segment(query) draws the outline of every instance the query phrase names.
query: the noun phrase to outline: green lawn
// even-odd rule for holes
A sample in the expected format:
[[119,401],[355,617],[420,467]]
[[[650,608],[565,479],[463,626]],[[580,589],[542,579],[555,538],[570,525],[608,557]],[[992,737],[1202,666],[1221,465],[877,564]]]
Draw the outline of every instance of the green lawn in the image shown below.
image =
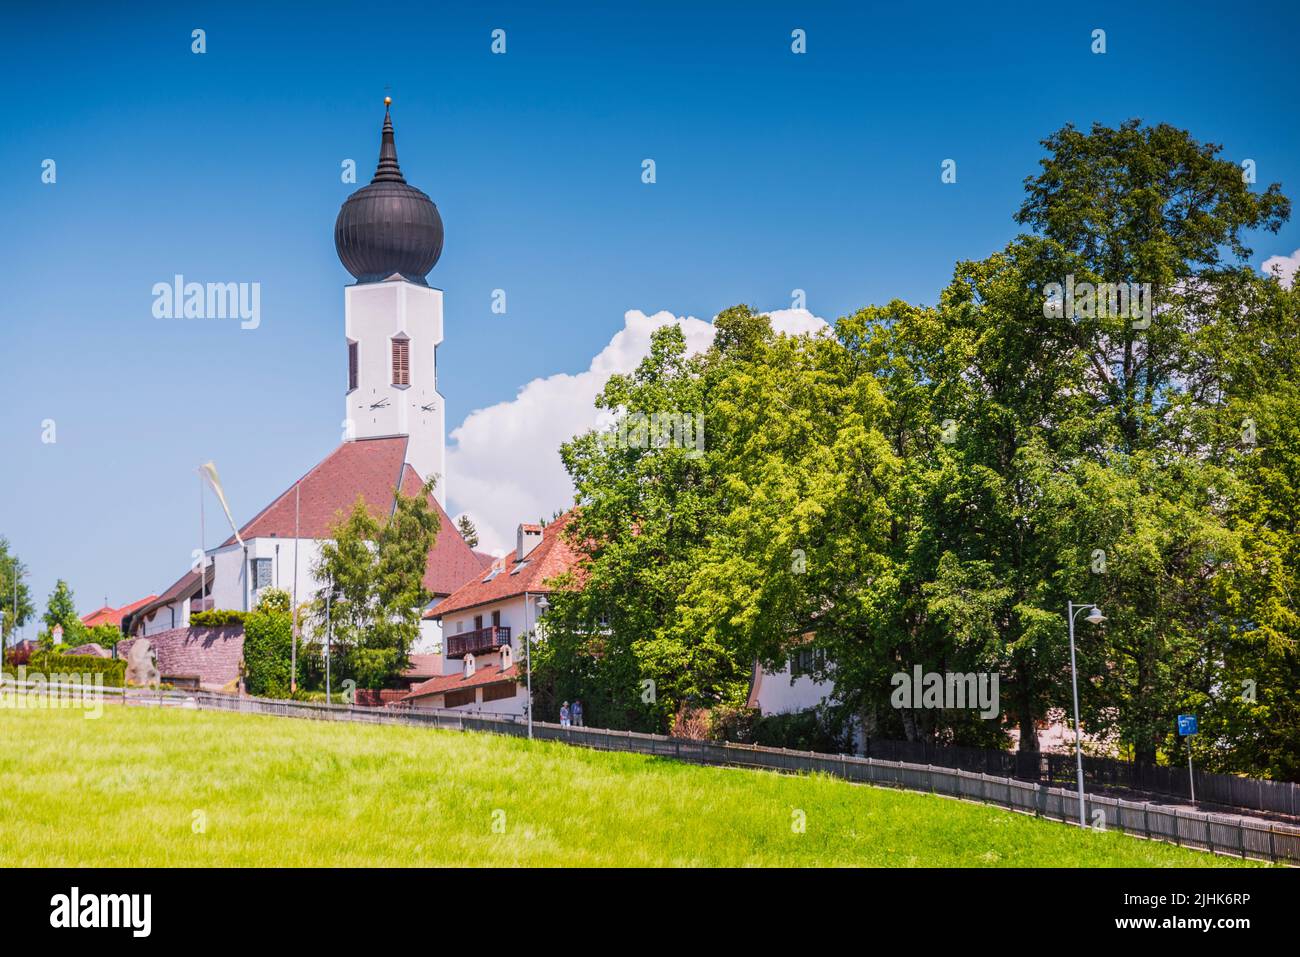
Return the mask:
[[[491,735],[189,711],[107,707],[97,721],[77,711],[0,710],[0,866],[128,865],[151,866],[441,865],[978,866],[1227,866],[1243,862],[1113,833],[1088,832],[1014,813],[939,797],[849,784],[834,779],[693,766],[638,755],[610,753]],[[807,828],[795,833],[796,810],[801,812]]]

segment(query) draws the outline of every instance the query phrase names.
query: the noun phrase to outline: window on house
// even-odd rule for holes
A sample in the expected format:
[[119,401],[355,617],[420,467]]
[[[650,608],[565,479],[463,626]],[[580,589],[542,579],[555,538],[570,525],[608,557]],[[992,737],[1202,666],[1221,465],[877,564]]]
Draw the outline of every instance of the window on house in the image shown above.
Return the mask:
[[482,615],[476,615],[474,619],[474,630],[477,631],[482,629],[483,625],[483,620]]
[[825,660],[824,650],[809,648],[801,648],[792,655],[790,663],[791,673],[793,677],[810,674],[814,671],[824,666]]
[[252,583],[255,590],[270,586],[272,582],[272,558],[256,558],[251,560],[252,570]]
[[392,384],[396,386],[410,386],[410,342],[408,338],[392,338]]
[[351,391],[358,388],[358,344],[353,341],[348,341],[348,390]]
[[444,700],[444,706],[447,708],[453,708],[475,703],[476,697],[476,689],[470,688],[446,693]]
[[493,627],[500,627],[501,621],[501,614],[499,610],[497,610],[492,612],[492,621]]
[[510,682],[506,682],[485,686],[483,689],[483,701],[485,702],[516,697],[516,685]]

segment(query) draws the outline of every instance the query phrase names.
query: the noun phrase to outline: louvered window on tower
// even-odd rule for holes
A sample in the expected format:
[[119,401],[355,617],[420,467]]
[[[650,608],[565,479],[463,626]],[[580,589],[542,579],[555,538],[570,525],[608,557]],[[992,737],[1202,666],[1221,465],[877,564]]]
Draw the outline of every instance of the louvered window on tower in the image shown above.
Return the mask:
[[358,343],[349,340],[348,345],[348,391],[356,390],[358,386]]
[[410,358],[409,339],[403,338],[393,338],[392,343],[392,384],[396,386],[410,386]]

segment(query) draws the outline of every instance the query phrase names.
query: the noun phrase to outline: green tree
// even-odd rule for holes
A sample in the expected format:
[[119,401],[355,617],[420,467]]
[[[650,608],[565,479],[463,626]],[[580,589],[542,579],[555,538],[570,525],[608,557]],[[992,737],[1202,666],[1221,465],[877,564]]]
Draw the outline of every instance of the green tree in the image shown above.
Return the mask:
[[27,572],[26,567],[11,550],[8,540],[0,535],[0,607],[4,613],[0,623],[0,633],[6,646],[13,643],[12,637],[20,626],[27,623],[35,613],[28,587],[23,579]]
[[280,589],[268,588],[261,591],[257,607],[245,615],[243,621],[245,687],[248,693],[257,696],[280,698],[289,698],[291,687],[293,625],[290,594]]
[[468,514],[462,514],[457,520],[457,527],[460,534],[465,543],[472,549],[477,547],[479,543],[479,537],[475,526]]
[[38,637],[40,647],[46,651],[55,647],[53,630],[56,626],[63,627],[61,644],[71,646],[84,643],[86,630],[77,613],[74,596],[66,581],[59,578],[47,601],[47,608],[42,618],[45,628]]
[[431,480],[414,496],[398,493],[391,514],[383,521],[375,518],[360,496],[351,513],[332,528],[333,539],[322,546],[321,555],[313,570],[318,580],[328,583],[310,604],[310,615],[318,641],[325,635],[327,607],[334,641],[332,659],[340,678],[351,677],[363,688],[384,688],[409,665],[408,650],[418,638],[422,613],[433,597],[424,585],[428,556],[439,531],[439,517],[428,501],[434,485]]

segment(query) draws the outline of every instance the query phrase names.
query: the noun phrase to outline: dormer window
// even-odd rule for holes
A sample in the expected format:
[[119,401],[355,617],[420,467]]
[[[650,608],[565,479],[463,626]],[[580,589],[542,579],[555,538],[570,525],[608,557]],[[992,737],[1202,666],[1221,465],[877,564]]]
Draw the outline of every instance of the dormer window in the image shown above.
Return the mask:
[[402,333],[391,340],[392,348],[392,386],[405,387],[410,385],[410,339]]

